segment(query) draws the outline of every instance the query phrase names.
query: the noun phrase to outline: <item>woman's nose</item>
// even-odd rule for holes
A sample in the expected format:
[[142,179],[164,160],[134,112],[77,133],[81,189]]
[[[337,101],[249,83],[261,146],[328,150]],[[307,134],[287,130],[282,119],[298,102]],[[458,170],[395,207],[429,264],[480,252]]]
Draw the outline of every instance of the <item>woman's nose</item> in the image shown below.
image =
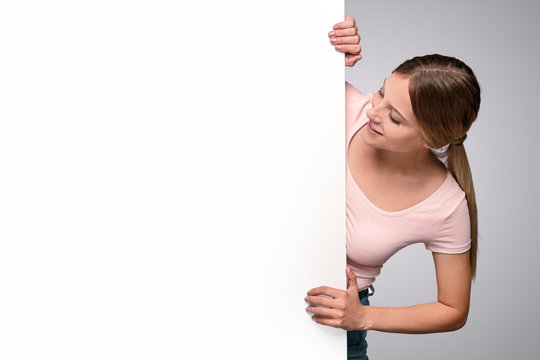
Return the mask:
[[380,122],[380,118],[376,109],[376,107],[372,107],[371,109],[367,110],[366,114],[369,120],[374,121],[372,122],[378,123]]

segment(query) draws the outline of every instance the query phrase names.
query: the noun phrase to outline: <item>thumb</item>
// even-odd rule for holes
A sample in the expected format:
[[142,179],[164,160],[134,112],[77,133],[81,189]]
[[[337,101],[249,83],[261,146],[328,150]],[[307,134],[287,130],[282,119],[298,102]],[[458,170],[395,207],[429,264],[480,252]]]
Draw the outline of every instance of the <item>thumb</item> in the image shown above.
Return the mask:
[[346,272],[348,280],[348,289],[356,289],[357,291],[357,282],[356,280],[357,278],[353,271],[348,267],[346,267]]
[[351,55],[347,54],[345,60],[346,66],[352,67],[353,66],[360,60],[362,59],[362,55]]

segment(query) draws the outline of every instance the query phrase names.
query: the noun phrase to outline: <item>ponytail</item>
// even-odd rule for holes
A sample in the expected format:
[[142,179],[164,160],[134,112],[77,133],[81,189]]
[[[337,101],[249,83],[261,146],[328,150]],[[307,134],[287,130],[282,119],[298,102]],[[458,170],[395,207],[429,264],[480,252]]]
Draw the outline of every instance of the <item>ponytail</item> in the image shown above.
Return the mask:
[[471,271],[472,277],[474,280],[476,273],[478,241],[478,231],[477,210],[474,186],[471,172],[466,152],[463,144],[449,144],[445,152],[448,169],[464,191],[466,195],[470,219],[470,234],[471,240],[470,257]]

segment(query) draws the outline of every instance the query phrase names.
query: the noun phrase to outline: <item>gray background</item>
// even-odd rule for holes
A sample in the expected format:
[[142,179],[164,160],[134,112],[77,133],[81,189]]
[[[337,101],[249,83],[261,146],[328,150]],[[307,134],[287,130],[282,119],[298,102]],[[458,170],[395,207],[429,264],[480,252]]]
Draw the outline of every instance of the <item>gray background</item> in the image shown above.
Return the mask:
[[[471,129],[465,143],[474,178],[479,212],[479,255],[477,279],[473,285],[471,307],[467,325],[457,332],[425,335],[408,335],[371,332],[368,337],[370,359],[537,359],[540,348],[536,328],[539,318],[537,307],[540,297],[538,286],[540,269],[537,262],[539,237],[535,227],[537,223],[540,175],[537,166],[537,139],[540,129],[540,110],[538,106],[540,75],[537,64],[540,51],[539,3],[534,1],[402,1],[394,0],[365,2],[346,0],[346,14],[356,18],[362,41],[364,59],[346,73],[347,80],[365,92],[378,90],[383,81],[398,64],[411,57],[431,53],[439,53],[460,58],[473,68],[482,87],[482,103],[479,117]],[[419,245],[402,250],[389,260],[375,284],[376,292],[371,303],[376,306],[402,306],[436,300],[436,285],[431,254]]]

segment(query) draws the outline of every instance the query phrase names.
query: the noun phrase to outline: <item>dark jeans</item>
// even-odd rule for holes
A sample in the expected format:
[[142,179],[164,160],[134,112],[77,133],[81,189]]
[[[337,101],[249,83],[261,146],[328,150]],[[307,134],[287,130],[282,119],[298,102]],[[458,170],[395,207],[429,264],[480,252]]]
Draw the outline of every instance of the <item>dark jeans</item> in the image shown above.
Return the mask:
[[[353,331],[347,331],[347,360],[368,360],[367,351],[367,344],[366,339],[367,331],[363,330],[355,330]],[[362,305],[369,305],[368,297],[373,295],[374,291],[373,285],[369,287],[369,288],[359,292],[359,299]]]

